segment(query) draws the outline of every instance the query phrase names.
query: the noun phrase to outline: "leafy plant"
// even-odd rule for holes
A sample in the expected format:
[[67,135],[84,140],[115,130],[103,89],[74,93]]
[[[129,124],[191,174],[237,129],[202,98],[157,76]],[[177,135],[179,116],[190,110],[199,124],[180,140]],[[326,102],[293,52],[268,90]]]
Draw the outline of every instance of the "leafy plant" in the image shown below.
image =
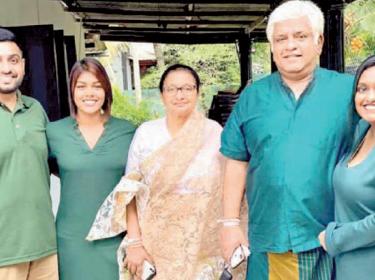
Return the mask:
[[114,87],[113,90],[113,96],[112,115],[116,117],[121,118],[128,120],[137,126],[146,121],[157,118],[161,115],[156,111],[152,110],[152,102],[146,99],[141,101],[138,106],[136,105],[134,96],[123,94],[118,88]]
[[207,110],[210,106],[212,97],[219,90],[226,90],[229,88],[236,90],[239,86],[240,82],[240,70],[235,45],[233,44],[218,44],[214,45],[164,45],[163,48],[165,67],[151,67],[142,78],[141,82],[143,89],[157,88],[162,74],[166,67],[176,63],[180,63],[188,65],[195,69],[200,77],[202,85],[200,93],[200,105],[203,110]]
[[345,55],[346,65],[351,66],[356,66],[368,56],[375,53],[375,34],[374,30],[375,22],[375,0],[357,0],[346,7],[345,12],[344,26],[345,38]]

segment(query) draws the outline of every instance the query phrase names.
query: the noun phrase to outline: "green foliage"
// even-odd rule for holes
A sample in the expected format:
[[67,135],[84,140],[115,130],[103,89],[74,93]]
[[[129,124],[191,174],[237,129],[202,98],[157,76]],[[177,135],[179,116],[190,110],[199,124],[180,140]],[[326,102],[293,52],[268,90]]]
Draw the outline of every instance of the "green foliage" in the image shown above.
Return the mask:
[[[180,63],[188,65],[195,69],[200,77],[202,83],[202,87],[200,93],[200,105],[203,110],[207,110],[210,107],[213,95],[217,94],[218,91],[222,90],[236,92],[240,85],[240,68],[236,45],[234,44],[214,44],[210,45],[163,45],[163,53],[166,66],[162,68],[154,67],[150,68],[142,78],[141,82],[143,89],[157,88],[162,74],[166,67],[176,63]],[[270,51],[267,43],[258,43],[253,45],[252,55],[253,63],[253,79],[259,79],[270,72]]]
[[207,86],[214,85],[240,84],[239,64],[235,46],[234,44],[215,44],[213,45],[168,45],[164,48],[165,64],[169,65],[177,63],[181,63],[186,64],[194,68],[199,74],[203,84]]
[[159,84],[160,78],[165,68],[151,67],[147,70],[147,74],[142,77],[141,83],[142,89],[150,89],[157,88]]
[[346,65],[351,65],[356,66],[368,56],[375,53],[375,33],[374,29],[375,23],[375,0],[357,0],[346,7],[345,12],[345,55]]
[[126,119],[128,120],[137,126],[146,121],[160,117],[158,113],[153,111],[150,101],[146,100],[141,101],[137,106],[135,103],[135,97],[128,95],[123,95],[118,88],[113,87],[113,96],[112,115],[116,117]]
[[252,62],[253,80],[256,80],[261,78],[265,76],[266,75],[271,73],[271,53],[269,45],[269,43],[265,43],[260,42],[256,43],[253,43],[252,50]]
[[164,68],[151,67],[142,78],[141,82],[143,89],[157,88],[162,74],[165,68],[176,63],[180,63],[188,65],[195,69],[200,77],[202,85],[200,93],[200,105],[204,111],[209,108],[213,96],[219,90],[228,90],[228,88],[236,91],[240,84],[240,68],[235,46],[234,44],[217,44],[213,45],[163,45],[163,53],[166,67]]

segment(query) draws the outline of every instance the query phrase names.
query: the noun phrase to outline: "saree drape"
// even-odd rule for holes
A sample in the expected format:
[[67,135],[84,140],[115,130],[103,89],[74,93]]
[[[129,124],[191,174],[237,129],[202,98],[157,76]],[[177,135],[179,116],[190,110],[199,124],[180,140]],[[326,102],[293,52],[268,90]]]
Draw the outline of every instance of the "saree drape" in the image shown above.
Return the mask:
[[[221,204],[222,199],[223,159],[219,152],[221,126],[207,119],[196,110],[190,117],[176,136],[146,157],[141,163],[138,170],[129,172],[120,182],[102,205],[87,239],[92,240],[114,236],[126,230],[126,206],[135,196],[143,243],[146,250],[153,258],[157,272],[155,279],[184,279],[188,280],[197,279],[218,279],[224,267],[224,262],[220,255],[219,239],[219,226],[216,221],[222,216]],[[123,244],[119,247],[118,256],[120,271],[120,279],[132,279],[130,275],[121,267],[125,249]],[[245,272],[244,267],[237,269],[235,279],[245,279]]]

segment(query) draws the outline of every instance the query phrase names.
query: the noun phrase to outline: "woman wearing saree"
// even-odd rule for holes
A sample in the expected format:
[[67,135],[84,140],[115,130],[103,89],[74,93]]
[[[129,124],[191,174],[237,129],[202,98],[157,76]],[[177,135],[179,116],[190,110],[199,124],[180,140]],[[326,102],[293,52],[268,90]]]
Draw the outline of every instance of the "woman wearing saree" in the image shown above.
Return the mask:
[[[196,110],[199,94],[200,81],[196,72],[188,66],[178,64],[170,67],[163,73],[159,86],[166,113],[165,118],[147,122],[139,127],[132,142],[129,154],[126,175],[103,205],[87,239],[107,238],[127,229],[127,236],[122,243],[119,252],[126,255],[124,262],[125,270],[120,279],[140,279],[143,269],[143,264],[145,260],[154,265],[157,273],[154,279],[184,279],[188,280],[203,279],[218,279],[224,267],[224,262],[220,255],[220,249],[218,241],[218,226],[217,221],[221,214],[222,157],[219,153],[221,126],[215,122],[206,118]],[[237,279],[245,279],[243,267],[237,270]],[[123,259],[119,257],[120,264]]]

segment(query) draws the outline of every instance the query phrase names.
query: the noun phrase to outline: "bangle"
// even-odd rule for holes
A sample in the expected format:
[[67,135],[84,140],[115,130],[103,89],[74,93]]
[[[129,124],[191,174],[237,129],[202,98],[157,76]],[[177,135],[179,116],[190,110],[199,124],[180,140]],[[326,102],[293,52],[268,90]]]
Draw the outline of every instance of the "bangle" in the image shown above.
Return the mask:
[[140,243],[137,243],[126,246],[126,248],[132,248],[143,247],[143,243],[142,242],[138,242]]
[[142,239],[140,238],[129,238],[125,237],[124,239],[124,243],[125,247],[134,247],[143,246]]
[[236,218],[232,218],[228,219],[219,219],[217,222],[222,224],[224,227],[228,227],[239,226],[240,224],[240,219]]
[[223,222],[222,225],[224,227],[235,227],[240,225],[240,223],[238,222]]
[[239,224],[240,220],[239,218],[224,218],[222,219],[218,219],[217,221],[218,223],[231,222],[238,222]]

